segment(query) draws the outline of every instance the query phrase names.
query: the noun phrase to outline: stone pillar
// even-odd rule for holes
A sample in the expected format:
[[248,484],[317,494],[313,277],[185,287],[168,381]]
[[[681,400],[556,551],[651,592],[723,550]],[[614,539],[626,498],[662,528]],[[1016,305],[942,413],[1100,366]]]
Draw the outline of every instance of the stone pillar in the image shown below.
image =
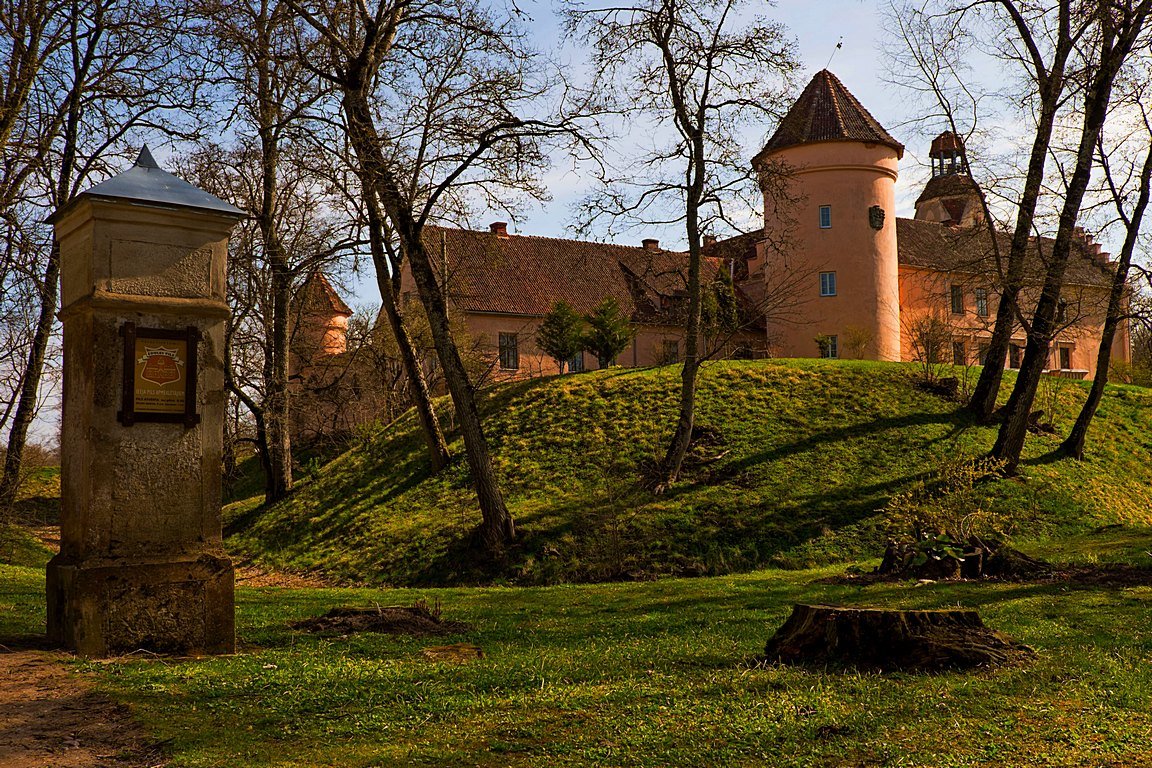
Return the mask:
[[64,354],[61,549],[47,567],[48,639],[92,658],[139,649],[190,655],[234,652],[234,572],[223,548],[220,522],[224,331],[228,313],[226,298],[226,261],[229,232],[242,214],[235,208],[158,169],[145,148],[135,168],[82,194],[52,217],[62,265],[61,287]]

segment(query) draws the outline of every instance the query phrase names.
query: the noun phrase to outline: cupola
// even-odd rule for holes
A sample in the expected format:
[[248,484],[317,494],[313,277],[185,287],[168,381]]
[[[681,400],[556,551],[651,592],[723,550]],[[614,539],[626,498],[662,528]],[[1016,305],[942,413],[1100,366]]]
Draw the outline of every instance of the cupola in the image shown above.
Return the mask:
[[952,226],[971,226],[984,222],[984,216],[980,189],[968,173],[968,166],[963,138],[953,132],[947,131],[938,135],[932,142],[929,153],[932,175],[915,204],[917,220],[932,221]]

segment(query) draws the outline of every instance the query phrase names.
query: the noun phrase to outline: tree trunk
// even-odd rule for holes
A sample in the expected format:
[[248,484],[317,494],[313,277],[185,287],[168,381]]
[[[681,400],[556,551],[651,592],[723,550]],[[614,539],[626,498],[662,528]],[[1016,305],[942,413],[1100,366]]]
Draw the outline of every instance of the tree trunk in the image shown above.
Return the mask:
[[255,63],[257,71],[257,102],[255,106],[261,147],[261,203],[258,220],[264,251],[271,271],[271,332],[266,354],[263,413],[266,430],[266,450],[265,504],[272,504],[286,497],[292,488],[292,450],[290,428],[289,358],[288,337],[292,275],[277,224],[279,212],[278,179],[280,149],[278,132],[281,121],[281,109],[273,92],[274,66],[271,60],[270,22],[267,3],[263,3],[257,16]]
[[1120,320],[1121,301],[1114,302],[1110,298],[1108,315],[1101,336],[1101,341],[1097,359],[1097,369],[1087,398],[1068,436],[1060,446],[1060,452],[1077,459],[1083,458],[1087,432],[1100,403],[1108,378],[1108,374],[1111,358],[1111,349]]
[[[1045,166],[1059,100],[1063,89],[1063,68],[1066,55],[1058,51],[1041,95],[1042,101],[1025,183],[1018,211],[1007,267],[1003,274],[996,319],[981,373],[966,409],[981,421],[987,421],[995,410],[1011,341],[1011,336],[1016,323],[1018,297],[1024,283],[1024,270],[1029,248],[1035,212],[1044,179]],[[994,222],[990,218],[988,222],[991,238],[997,237]]]
[[1026,438],[1030,414],[1039,382],[1048,361],[1049,347],[1057,328],[1056,318],[1063,281],[1073,244],[1074,230],[1090,178],[1096,144],[1106,118],[1116,74],[1131,48],[1147,14],[1145,10],[1132,19],[1119,40],[1111,27],[1106,26],[1100,45],[1101,56],[1087,92],[1076,164],[1069,183],[1041,295],[1031,322],[1026,349],[1016,384],[1009,399],[1006,417],[992,450],[992,456],[1005,462],[1005,472],[1014,472],[1019,462]]
[[23,463],[23,455],[29,429],[37,413],[39,400],[39,387],[41,382],[47,348],[51,335],[57,307],[60,270],[60,254],[58,244],[53,244],[43,277],[41,289],[41,304],[21,386],[19,401],[12,420],[4,463],[3,475],[0,479],[0,508],[10,509],[15,500],[20,485]]
[[661,466],[660,491],[673,483],[679,478],[685,456],[690,448],[694,423],[694,410],[698,373],[701,365],[699,348],[702,306],[701,297],[701,255],[697,206],[690,202],[687,213],[688,219],[687,225],[689,246],[688,307],[684,362],[682,367],[678,416],[676,427]]
[[271,362],[270,375],[265,383],[266,395],[263,411],[267,430],[268,472],[265,485],[265,503],[271,504],[286,497],[292,488],[292,451],[290,427],[290,394],[288,390],[288,326],[290,309],[291,277],[283,263],[282,258],[272,264],[272,333],[270,341]]
[[452,336],[445,298],[433,266],[422,241],[422,226],[413,215],[410,202],[405,200],[383,157],[367,100],[356,83],[345,83],[343,100],[350,140],[361,167],[371,181],[382,205],[395,227],[407,257],[426,314],[447,387],[452,398],[483,520],[480,529],[481,539],[488,550],[495,552],[515,538],[515,526],[505,504],[492,463],[472,387]]
[[[1106,317],[1097,358],[1096,371],[1089,394],[1070,433],[1059,449],[1067,455],[1079,459],[1083,458],[1087,432],[1101,400],[1108,377],[1113,342],[1125,312],[1124,301],[1132,256],[1139,237],[1143,217],[1149,201],[1152,178],[1152,149],[1149,150],[1141,173],[1139,194],[1131,216],[1126,222],[1126,236],[1113,276]],[[1116,207],[1121,208],[1121,203],[1118,198]]]
[[766,644],[765,655],[766,661],[819,666],[836,665],[867,669],[928,671],[941,669],[995,666],[1035,658],[1035,652],[1031,648],[986,627],[975,610],[893,610],[796,604],[789,618]]
[[451,457],[439,423],[423,371],[398,306],[398,285],[387,275],[395,268],[386,257],[384,244],[383,223],[376,195],[366,174],[361,174],[362,196],[368,220],[371,251],[384,310],[401,355],[402,363],[410,384],[411,393],[425,440],[433,473],[440,472],[448,463]]

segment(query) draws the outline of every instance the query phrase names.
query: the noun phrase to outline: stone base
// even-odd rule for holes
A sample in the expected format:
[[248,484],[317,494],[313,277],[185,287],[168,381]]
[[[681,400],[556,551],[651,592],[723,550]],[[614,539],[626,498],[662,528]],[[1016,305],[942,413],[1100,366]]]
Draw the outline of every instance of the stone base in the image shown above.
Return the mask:
[[48,640],[86,657],[107,657],[140,649],[182,655],[215,655],[235,652],[234,611],[234,570],[229,558],[216,554],[205,554],[194,557],[177,557],[161,560],[135,561],[105,558],[72,562],[58,554],[47,566]]

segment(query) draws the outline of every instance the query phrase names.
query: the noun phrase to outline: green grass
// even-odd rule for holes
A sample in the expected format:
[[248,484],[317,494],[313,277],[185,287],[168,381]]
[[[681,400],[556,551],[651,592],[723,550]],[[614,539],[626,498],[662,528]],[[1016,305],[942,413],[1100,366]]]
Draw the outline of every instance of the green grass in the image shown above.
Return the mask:
[[[133,658],[75,665],[134,712],[154,738],[166,741],[175,768],[453,766],[1144,766],[1152,763],[1152,624],[1147,609],[1152,587],[1111,588],[1020,584],[888,584],[859,587],[819,583],[835,570],[763,572],[723,577],[553,587],[404,590],[237,590],[240,655],[192,661]],[[989,625],[1033,645],[1040,657],[1028,666],[970,673],[879,674],[748,665],[796,601],[913,608],[954,606],[977,607]],[[318,637],[287,629],[287,622],[341,605],[408,604],[418,598],[441,601],[446,617],[472,622],[475,631],[441,640],[380,636]],[[2,568],[0,577],[0,632],[42,632],[43,578],[29,569]],[[477,643],[486,658],[461,665],[426,660],[422,647],[456,641]]]
[[[499,563],[477,561],[467,545],[479,515],[462,460],[436,477],[428,477],[422,443],[410,418],[386,429],[365,430],[357,444],[303,483],[291,499],[266,509],[255,497],[227,509],[228,545],[241,555],[280,569],[321,573],[347,582],[390,585],[546,584],[689,575],[721,575],[770,566],[802,568],[877,556],[885,538],[883,508],[890,496],[932,476],[943,462],[988,451],[996,430],[974,425],[953,403],[915,388],[913,366],[849,361],[776,360],[716,363],[705,368],[700,383],[697,422],[718,436],[699,450],[680,483],[662,497],[648,492],[639,479],[662,454],[673,421],[679,369],[612,370],[516,384],[488,392],[482,406],[497,468],[521,539]],[[1021,477],[986,486],[993,508],[1015,523],[1017,543],[1041,548],[1116,523],[1140,537],[1152,521],[1152,433],[1146,428],[1152,394],[1139,387],[1110,386],[1090,437],[1086,461],[1054,460],[1058,436],[1031,436]],[[1048,381],[1038,402],[1066,432],[1086,391],[1084,382]]]

